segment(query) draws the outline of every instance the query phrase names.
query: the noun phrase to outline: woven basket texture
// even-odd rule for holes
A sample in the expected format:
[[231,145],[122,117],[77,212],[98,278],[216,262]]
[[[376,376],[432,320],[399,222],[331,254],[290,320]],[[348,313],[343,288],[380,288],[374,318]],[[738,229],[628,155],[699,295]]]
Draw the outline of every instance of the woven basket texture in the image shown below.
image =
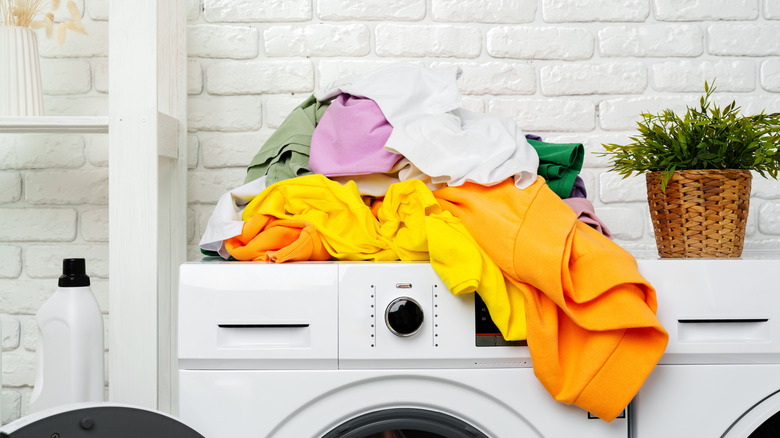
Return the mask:
[[684,170],[674,172],[664,193],[661,189],[662,172],[651,172],[646,174],[648,200],[659,256],[663,258],[738,258],[742,253],[750,196],[752,175],[748,170],[734,169],[713,169],[711,170]]

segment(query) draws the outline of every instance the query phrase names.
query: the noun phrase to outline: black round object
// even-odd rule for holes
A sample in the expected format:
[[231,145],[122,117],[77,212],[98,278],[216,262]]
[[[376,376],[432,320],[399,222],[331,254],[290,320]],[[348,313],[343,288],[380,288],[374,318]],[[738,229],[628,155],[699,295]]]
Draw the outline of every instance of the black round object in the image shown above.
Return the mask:
[[94,421],[91,417],[87,416],[80,421],[80,425],[82,429],[87,430],[92,429],[94,426]]
[[400,297],[393,300],[387,307],[385,314],[385,321],[387,326],[393,334],[403,337],[411,336],[418,332],[422,325],[424,318],[424,314],[422,309],[418,302],[411,298],[407,297]]
[[58,286],[61,287],[81,287],[90,285],[90,279],[86,274],[85,263],[85,259],[81,258],[68,258],[63,260],[63,274],[59,277]]
[[78,408],[56,413],[24,425],[10,433],[0,432],[0,438],[39,438],[43,437],[52,438],[136,438],[140,437],[149,438],[205,438],[200,434],[176,419],[155,411],[151,411],[139,408],[108,405],[97,405],[92,407]]

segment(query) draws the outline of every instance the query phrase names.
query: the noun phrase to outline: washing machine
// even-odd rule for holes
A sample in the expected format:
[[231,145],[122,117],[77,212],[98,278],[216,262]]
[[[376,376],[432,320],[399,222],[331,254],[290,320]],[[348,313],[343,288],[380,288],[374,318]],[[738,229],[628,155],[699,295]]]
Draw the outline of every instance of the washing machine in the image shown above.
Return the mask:
[[554,401],[534,376],[528,348],[523,342],[506,342],[496,331],[483,304],[472,294],[453,296],[428,263],[321,262],[280,264],[209,261],[181,265],[179,299],[179,419],[208,438],[399,438],[403,437],[490,438],[539,437],[626,438],[629,426],[625,415],[608,423],[579,408]]
[[635,437],[644,438],[693,437],[780,437],[780,253],[750,253],[738,260],[673,260],[638,254],[639,270],[657,290],[659,319],[670,334],[668,349],[624,414],[608,424],[579,408],[554,401],[534,376],[528,347],[521,342],[507,342],[498,334],[477,294],[454,296],[449,292],[428,263],[318,262],[278,264],[205,260],[181,265],[179,296],[179,418],[206,437],[329,438],[396,438]]
[[641,438],[672,437],[780,438],[780,315],[780,253],[746,251],[741,259],[704,259],[660,260],[651,255],[637,254],[639,269],[656,289],[658,300],[658,318],[669,333],[669,343],[665,353],[632,402],[631,435]]

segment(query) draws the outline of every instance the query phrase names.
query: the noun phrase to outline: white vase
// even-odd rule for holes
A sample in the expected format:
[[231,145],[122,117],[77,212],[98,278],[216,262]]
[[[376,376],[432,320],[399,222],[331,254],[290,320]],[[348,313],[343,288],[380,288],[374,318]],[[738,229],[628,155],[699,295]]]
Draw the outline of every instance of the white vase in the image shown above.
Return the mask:
[[0,116],[34,116],[43,115],[43,103],[39,53],[36,35],[29,27],[5,26],[0,25]]

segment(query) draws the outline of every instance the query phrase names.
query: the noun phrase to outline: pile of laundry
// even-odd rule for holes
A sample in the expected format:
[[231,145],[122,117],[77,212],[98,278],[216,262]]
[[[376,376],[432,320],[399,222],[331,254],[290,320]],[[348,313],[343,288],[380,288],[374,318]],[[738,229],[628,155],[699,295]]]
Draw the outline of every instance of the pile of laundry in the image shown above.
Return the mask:
[[508,340],[527,340],[536,375],[556,400],[577,405],[610,422],[632,399],[664,351],[669,336],[655,317],[656,300],[654,288],[639,274],[634,257],[610,240],[609,232],[595,214],[579,175],[585,155],[581,143],[547,143],[537,136],[523,134],[512,119],[463,109],[456,81],[462,72],[457,68],[431,69],[401,62],[366,74],[344,77],[312,95],[290,113],[249,164],[245,184],[221,196],[200,242],[201,251],[229,259],[280,262],[315,260],[429,261],[452,294],[479,292],[500,332]]

